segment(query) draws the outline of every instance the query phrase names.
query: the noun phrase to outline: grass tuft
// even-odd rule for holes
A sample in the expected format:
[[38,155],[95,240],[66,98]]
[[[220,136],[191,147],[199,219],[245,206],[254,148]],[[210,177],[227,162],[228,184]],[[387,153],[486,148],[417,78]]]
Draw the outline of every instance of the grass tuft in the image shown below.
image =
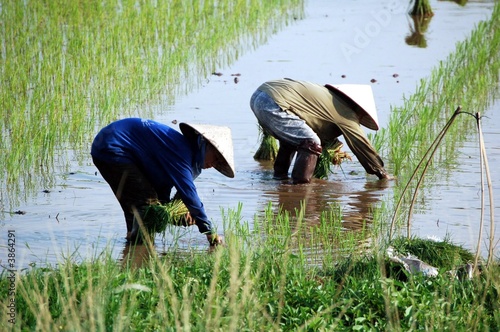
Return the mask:
[[258,149],[254,155],[254,160],[275,160],[278,153],[278,147],[277,140],[270,134],[266,130],[259,126],[260,135],[261,141],[260,145]]

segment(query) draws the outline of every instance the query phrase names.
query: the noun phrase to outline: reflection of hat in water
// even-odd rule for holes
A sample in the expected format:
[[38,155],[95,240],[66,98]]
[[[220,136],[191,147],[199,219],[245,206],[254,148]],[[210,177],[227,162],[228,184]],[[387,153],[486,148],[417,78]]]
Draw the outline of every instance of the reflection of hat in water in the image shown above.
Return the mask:
[[233,143],[230,128],[221,126],[196,124],[179,123],[179,127],[184,136],[191,140],[195,139],[196,135],[199,134],[203,136],[206,140],[213,145],[219,154],[218,159],[214,168],[224,175],[231,178],[235,176]]
[[330,85],[328,84],[324,86],[335,92],[339,92],[341,96],[345,96],[357,105],[355,109],[360,119],[360,123],[366,127],[373,130],[379,130],[378,118],[374,99],[372,89],[370,85],[345,84],[335,85]]

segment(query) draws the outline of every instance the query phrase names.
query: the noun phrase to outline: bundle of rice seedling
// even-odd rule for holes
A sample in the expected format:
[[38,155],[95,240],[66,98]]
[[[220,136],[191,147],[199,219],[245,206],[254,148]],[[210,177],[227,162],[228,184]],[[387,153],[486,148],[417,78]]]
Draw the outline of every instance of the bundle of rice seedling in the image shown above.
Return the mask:
[[278,151],[278,145],[275,138],[269,134],[266,130],[259,126],[261,141],[259,148],[254,155],[254,160],[273,160],[276,158]]
[[154,204],[150,205],[145,209],[143,217],[143,223],[146,230],[150,233],[163,233],[168,225],[181,226],[188,226],[185,216],[189,211],[181,200],[175,199],[166,204]]
[[331,172],[331,165],[338,166],[345,160],[352,160],[351,156],[346,152],[340,150],[344,146],[339,140],[336,143],[330,146],[325,147],[322,152],[318,159],[314,173],[314,178],[326,179]]

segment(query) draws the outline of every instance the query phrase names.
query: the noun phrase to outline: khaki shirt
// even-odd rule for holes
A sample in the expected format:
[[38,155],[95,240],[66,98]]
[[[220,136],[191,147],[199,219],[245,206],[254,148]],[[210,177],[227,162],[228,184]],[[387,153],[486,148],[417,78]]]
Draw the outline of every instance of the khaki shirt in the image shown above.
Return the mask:
[[358,115],[344,99],[324,86],[313,83],[285,78],[285,79],[274,80],[263,83],[258,89],[265,92],[272,97],[282,110],[293,113],[305,121],[320,138],[324,147],[342,135],[350,149],[369,174],[383,174],[384,170],[384,163],[369,141],[364,131],[360,126]]

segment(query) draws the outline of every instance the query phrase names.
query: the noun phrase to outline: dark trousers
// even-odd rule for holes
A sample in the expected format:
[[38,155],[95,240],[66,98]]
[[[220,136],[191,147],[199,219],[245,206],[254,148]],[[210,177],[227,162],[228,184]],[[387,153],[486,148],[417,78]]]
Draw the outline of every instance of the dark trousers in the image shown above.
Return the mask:
[[133,226],[134,214],[134,210],[141,212],[146,206],[158,201],[158,196],[155,190],[143,173],[135,164],[118,164],[105,162],[95,158],[92,159],[94,163],[105,180],[110,186],[123,210],[127,227],[127,239],[131,240],[137,236],[137,234],[131,234]]

